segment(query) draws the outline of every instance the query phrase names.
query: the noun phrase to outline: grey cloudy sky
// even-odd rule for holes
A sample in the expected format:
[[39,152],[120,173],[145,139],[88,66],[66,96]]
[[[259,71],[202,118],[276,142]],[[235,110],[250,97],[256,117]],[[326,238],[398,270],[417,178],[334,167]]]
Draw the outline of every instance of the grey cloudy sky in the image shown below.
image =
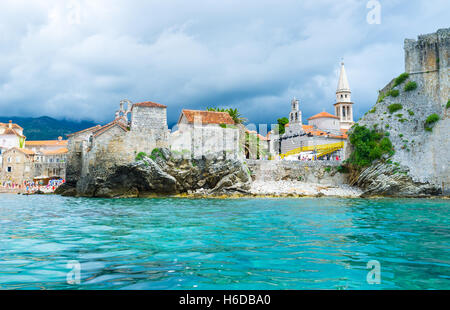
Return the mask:
[[1,0],[0,8],[0,116],[37,116],[46,115],[57,118],[88,119],[104,122],[112,118],[120,100],[126,98],[134,102],[153,101],[168,105],[168,123],[176,122],[181,108],[200,109],[210,106],[237,107],[253,123],[271,123],[289,114],[291,97],[299,97],[304,119],[323,110],[332,112],[340,59],[344,57],[350,85],[352,89],[355,113],[358,118],[375,102],[378,90],[404,70],[403,39],[449,27],[450,5],[449,0],[381,0],[381,24],[368,24],[366,18],[369,11],[366,0],[270,0],[204,0],[128,1],[102,0]]

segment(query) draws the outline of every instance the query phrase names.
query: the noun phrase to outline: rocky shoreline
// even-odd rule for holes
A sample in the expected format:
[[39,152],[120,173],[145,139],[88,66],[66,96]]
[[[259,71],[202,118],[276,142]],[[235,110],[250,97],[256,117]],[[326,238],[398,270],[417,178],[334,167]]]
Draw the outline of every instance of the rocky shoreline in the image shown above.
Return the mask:
[[326,166],[292,168],[280,162],[269,163],[276,170],[249,168],[248,164],[241,158],[224,159],[217,156],[211,158],[193,159],[177,158],[167,149],[162,149],[155,156],[145,157],[132,163],[93,169],[73,182],[70,181],[58,188],[54,193],[64,196],[108,198],[186,197],[199,198],[280,197],[337,197],[341,198],[402,197],[419,197],[423,198],[438,197],[437,193],[424,186],[423,190],[418,192],[416,187],[408,191],[374,191],[366,188],[361,183],[354,187],[346,183],[346,174],[341,174]]

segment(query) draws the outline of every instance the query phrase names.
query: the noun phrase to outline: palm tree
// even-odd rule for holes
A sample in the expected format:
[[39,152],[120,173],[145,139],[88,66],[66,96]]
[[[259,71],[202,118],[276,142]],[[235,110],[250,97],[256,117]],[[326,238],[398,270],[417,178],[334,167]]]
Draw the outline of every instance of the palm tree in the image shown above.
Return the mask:
[[236,109],[235,109],[230,108],[225,111],[232,117],[232,118],[236,125],[237,124],[242,124],[247,121],[247,119],[243,117],[241,113]]
[[226,109],[222,108],[207,107],[207,111],[220,112],[227,112],[232,118],[236,125],[245,123],[247,120],[246,118],[242,117],[242,114],[237,110],[239,109],[234,109],[230,108]]
[[217,108],[211,107],[207,107],[207,111],[220,112],[225,112],[227,111],[223,108]]

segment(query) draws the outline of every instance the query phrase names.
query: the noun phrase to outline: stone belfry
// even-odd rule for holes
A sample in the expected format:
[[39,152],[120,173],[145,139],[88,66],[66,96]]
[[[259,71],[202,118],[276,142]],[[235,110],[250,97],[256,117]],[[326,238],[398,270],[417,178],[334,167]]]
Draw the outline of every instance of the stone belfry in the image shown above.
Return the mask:
[[289,132],[292,133],[298,133],[302,132],[302,113],[300,109],[299,108],[299,100],[295,98],[291,101],[291,111],[289,117]]
[[351,92],[348,81],[344,65],[344,62],[341,62],[341,66],[339,79],[336,94],[335,112],[336,116],[340,118],[340,129],[344,129],[348,130],[352,127],[354,123],[353,118],[353,111],[352,106],[353,104],[351,100]]

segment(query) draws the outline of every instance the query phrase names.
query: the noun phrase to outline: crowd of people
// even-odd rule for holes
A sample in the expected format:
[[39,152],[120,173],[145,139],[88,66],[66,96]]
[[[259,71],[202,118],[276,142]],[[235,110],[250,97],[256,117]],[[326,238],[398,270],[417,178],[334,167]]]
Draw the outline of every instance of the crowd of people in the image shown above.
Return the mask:
[[23,192],[28,193],[34,193],[38,191],[48,193],[54,192],[59,186],[65,183],[65,179],[56,179],[52,180],[49,180],[47,184],[42,181],[25,181],[21,184],[17,184],[12,182],[4,182],[0,184],[0,188],[6,189],[7,190]]

